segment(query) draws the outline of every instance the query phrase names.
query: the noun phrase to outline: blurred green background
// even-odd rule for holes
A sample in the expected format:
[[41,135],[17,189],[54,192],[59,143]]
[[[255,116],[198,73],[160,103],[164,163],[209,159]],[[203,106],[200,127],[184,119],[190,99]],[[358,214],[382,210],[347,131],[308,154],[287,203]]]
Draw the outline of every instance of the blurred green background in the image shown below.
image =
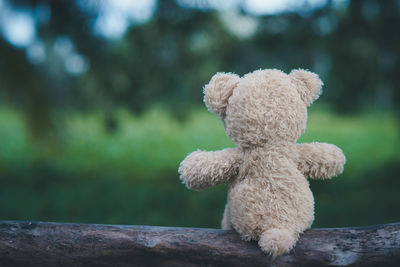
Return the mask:
[[222,123],[212,114],[208,113],[202,101],[202,88],[216,71],[235,72],[241,75],[259,68],[277,68],[288,72],[294,68],[307,68],[319,74],[325,84],[323,96],[309,109],[308,129],[299,142],[317,141],[333,143],[341,147],[348,159],[343,174],[329,181],[310,181],[316,200],[316,219],[313,227],[331,227],[373,224],[400,221],[400,131],[399,126],[400,86],[400,0],[310,0],[306,1],[218,0],[99,0],[52,1],[48,0],[0,0],[0,220],[36,220],[70,222],[210,227],[219,227],[228,188],[224,184],[201,192],[189,191],[179,181],[177,171],[180,161],[190,152],[196,149],[216,150],[234,145],[225,135]]

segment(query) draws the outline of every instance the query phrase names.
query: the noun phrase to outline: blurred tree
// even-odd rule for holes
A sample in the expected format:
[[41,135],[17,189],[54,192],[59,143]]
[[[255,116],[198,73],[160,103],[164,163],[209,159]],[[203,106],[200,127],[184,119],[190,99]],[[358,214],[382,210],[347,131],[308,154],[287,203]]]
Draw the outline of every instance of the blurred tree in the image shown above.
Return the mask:
[[393,32],[400,24],[400,15],[398,1],[392,0],[386,1],[368,0],[352,0],[349,5],[348,14],[339,20],[337,31],[330,37],[329,48],[332,56],[332,71],[330,79],[331,84],[335,86],[335,91],[331,93],[331,100],[338,111],[351,112],[357,111],[361,107],[377,105],[386,108],[394,106],[399,110],[400,104],[399,92],[396,88],[400,83],[400,67],[398,59],[400,52],[400,35]]
[[[286,71],[299,67],[308,68],[320,74],[326,83],[326,91],[323,98],[341,112],[356,112],[366,108],[395,108],[400,111],[399,74],[400,35],[395,32],[400,24],[400,8],[397,0],[350,0],[348,7],[339,9],[334,7],[332,1],[327,1],[323,7],[307,12],[288,12],[276,15],[253,16],[240,6],[237,12],[218,12],[209,8],[192,8],[183,1],[165,0],[157,2],[156,9],[150,20],[142,24],[131,24],[126,34],[120,39],[110,40],[96,33],[94,28],[104,2],[82,1],[17,0],[7,2],[13,10],[26,9],[37,19],[38,7],[49,9],[50,19],[35,24],[37,34],[36,39],[44,44],[46,59],[40,63],[28,61],[24,49],[15,47],[0,39],[0,85],[3,96],[27,110],[32,122],[40,129],[47,125],[50,111],[73,106],[82,110],[102,108],[108,112],[108,125],[118,126],[112,116],[112,109],[118,105],[139,112],[152,105],[162,105],[181,114],[192,104],[199,104],[201,100],[201,88],[216,71],[231,71],[243,74],[258,68],[279,68]],[[65,60],[88,65],[87,71],[72,73],[67,69]],[[56,50],[64,45],[75,53],[72,58],[62,58]],[[201,4],[207,6],[207,0]]]

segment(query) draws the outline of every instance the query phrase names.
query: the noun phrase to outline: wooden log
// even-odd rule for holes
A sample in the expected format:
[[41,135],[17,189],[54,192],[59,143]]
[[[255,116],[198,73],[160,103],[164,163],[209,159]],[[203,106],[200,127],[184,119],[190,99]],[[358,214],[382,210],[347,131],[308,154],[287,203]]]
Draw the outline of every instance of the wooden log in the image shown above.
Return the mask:
[[213,229],[135,226],[104,225],[19,221],[0,221],[0,266],[7,266],[400,266],[400,223],[363,227],[324,229],[312,229],[305,232],[291,253],[273,259],[261,252],[256,243],[242,241],[236,232]]

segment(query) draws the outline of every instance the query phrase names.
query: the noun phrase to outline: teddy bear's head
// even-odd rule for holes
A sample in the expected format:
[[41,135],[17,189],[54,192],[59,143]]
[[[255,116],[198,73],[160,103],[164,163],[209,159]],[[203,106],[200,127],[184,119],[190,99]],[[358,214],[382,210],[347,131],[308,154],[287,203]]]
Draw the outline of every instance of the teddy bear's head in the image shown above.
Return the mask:
[[238,146],[247,147],[262,146],[268,144],[272,145],[292,142],[296,142],[305,129],[307,117],[307,107],[318,98],[323,83],[316,74],[302,69],[295,70],[288,74],[275,69],[259,70],[247,74],[241,78],[237,74],[227,73],[217,73],[204,88],[204,100],[208,108],[223,120],[227,134]]

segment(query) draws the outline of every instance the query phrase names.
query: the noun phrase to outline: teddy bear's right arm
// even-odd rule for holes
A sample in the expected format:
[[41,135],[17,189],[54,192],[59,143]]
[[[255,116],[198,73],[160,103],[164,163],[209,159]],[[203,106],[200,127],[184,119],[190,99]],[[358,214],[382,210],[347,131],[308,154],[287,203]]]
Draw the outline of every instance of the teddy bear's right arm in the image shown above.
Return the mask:
[[228,148],[220,151],[202,151],[198,150],[191,153],[181,162],[179,170],[181,180],[189,189],[199,190],[214,186],[228,181],[236,176],[238,172],[238,153],[236,148]]
[[296,144],[296,148],[298,153],[298,168],[303,174],[306,177],[317,179],[325,179],[330,178],[342,173],[346,159],[341,149],[334,145],[325,143],[318,143],[310,143]]

